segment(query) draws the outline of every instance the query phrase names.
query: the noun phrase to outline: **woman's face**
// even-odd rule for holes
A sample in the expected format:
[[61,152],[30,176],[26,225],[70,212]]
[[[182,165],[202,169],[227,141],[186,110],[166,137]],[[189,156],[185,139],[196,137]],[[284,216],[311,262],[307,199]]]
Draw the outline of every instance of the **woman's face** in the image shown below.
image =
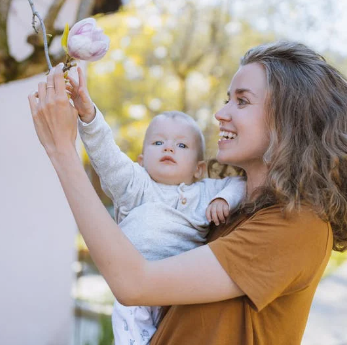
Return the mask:
[[228,98],[225,106],[214,115],[220,124],[220,139],[218,143],[219,151],[218,149],[217,158],[220,163],[229,164],[243,168],[248,175],[250,170],[257,171],[264,171],[265,167],[263,160],[263,156],[269,145],[269,138],[268,129],[265,120],[265,113],[264,106],[267,93],[267,84],[265,71],[262,65],[258,63],[253,63],[240,67],[233,79],[228,90]]

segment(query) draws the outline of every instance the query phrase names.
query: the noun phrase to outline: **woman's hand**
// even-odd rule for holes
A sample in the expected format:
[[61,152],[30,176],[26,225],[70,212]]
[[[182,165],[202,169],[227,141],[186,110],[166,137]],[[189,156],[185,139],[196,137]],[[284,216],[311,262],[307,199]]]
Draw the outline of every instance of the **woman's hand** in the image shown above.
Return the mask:
[[78,73],[78,77],[79,81],[78,82],[70,76],[67,77],[71,85],[67,85],[66,88],[71,94],[71,98],[78,113],[80,117],[83,122],[90,123],[94,119],[95,115],[95,108],[93,103],[89,95],[85,79],[81,68],[79,66],[77,69]]
[[64,77],[61,64],[54,69],[52,69],[47,78],[47,82],[40,82],[38,86],[38,90],[37,94],[33,93],[28,96],[36,132],[42,145],[43,145],[50,159],[56,153],[61,153],[71,149],[75,150],[75,143],[77,132],[77,110],[71,105],[66,92]]

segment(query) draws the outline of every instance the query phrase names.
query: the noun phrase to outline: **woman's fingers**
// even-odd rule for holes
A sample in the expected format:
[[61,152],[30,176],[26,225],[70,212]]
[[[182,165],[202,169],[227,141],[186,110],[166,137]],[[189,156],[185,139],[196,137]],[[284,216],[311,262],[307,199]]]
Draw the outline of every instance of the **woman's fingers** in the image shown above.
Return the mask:
[[54,76],[53,74],[54,82],[55,92],[57,96],[61,97],[61,99],[69,100],[68,99],[68,98],[65,91],[65,81],[61,63],[60,65],[57,65],[54,71]]
[[37,98],[36,96],[37,92],[34,92],[30,94],[29,93],[28,97],[30,108],[32,115],[34,118],[37,114]]
[[48,154],[56,152],[57,148],[65,147],[73,145],[76,138],[77,128],[77,112],[70,103],[66,92],[64,76],[61,68],[56,67],[54,71],[51,71],[47,78],[47,83],[43,82],[39,83],[37,93],[38,97],[37,99],[34,92],[28,96],[30,108],[33,118],[36,131],[41,143],[45,148]]
[[52,104],[55,93],[54,78],[54,69],[51,69],[47,77],[46,92],[46,100],[47,104]]
[[44,82],[40,82],[38,85],[38,91],[39,103],[44,106],[46,98],[47,84]]
[[47,87],[51,87],[53,88],[55,87],[54,82],[54,78],[55,68],[52,68],[49,73],[47,77]]

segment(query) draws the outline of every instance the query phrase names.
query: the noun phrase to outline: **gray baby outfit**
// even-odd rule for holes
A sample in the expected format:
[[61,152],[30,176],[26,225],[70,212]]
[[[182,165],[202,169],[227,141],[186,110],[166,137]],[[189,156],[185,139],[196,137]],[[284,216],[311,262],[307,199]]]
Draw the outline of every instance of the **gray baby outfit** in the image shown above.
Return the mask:
[[[222,198],[228,202],[230,209],[235,208],[244,197],[245,189],[245,182],[236,177],[229,177],[222,179],[206,179],[187,185],[183,183],[179,185],[166,185],[154,182],[145,169],[125,155],[115,143],[112,131],[97,108],[96,116],[92,122],[87,124],[79,120],[78,126],[80,135],[91,161],[92,165],[99,176],[103,190],[113,200],[115,211],[115,219],[125,234],[134,245],[144,256],[148,260],[159,260],[192,249],[205,243],[210,224],[205,217],[206,208],[213,199]],[[124,307],[116,301],[112,319],[116,345],[131,344],[148,344],[156,329],[160,309],[156,307]]]

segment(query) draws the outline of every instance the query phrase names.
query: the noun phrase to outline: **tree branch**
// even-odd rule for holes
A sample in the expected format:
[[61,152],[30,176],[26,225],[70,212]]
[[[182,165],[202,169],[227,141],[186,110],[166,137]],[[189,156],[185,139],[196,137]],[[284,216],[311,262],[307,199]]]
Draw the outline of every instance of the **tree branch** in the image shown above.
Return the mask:
[[38,32],[35,26],[35,17],[37,17],[39,19],[41,28],[42,30],[44,46],[44,50],[47,63],[49,71],[52,69],[52,65],[49,57],[48,48],[47,37],[45,25],[43,20],[39,13],[36,10],[32,1],[33,0],[28,0],[29,3],[31,7],[33,14],[32,21],[32,25],[36,33],[38,33]]
[[[54,28],[55,21],[63,6],[66,0],[54,0],[50,2],[51,4],[43,21],[34,5],[35,0],[28,0],[32,10],[34,27],[35,33],[29,34],[26,41],[34,47],[33,51],[26,57],[20,61],[15,60],[10,54],[10,46],[8,40],[7,23],[9,16],[12,20],[10,13],[10,7],[12,0],[0,0],[0,84],[15,80],[29,77],[33,75],[47,71],[47,64],[49,69],[54,65],[62,61],[64,55],[50,56],[48,51],[51,43],[55,37],[62,34],[62,30]],[[115,12],[123,2],[120,0],[79,0],[79,9],[77,15],[78,20],[88,17],[93,13]],[[35,20],[37,16],[42,27],[42,36],[36,34]],[[53,36],[47,39],[46,31]]]

